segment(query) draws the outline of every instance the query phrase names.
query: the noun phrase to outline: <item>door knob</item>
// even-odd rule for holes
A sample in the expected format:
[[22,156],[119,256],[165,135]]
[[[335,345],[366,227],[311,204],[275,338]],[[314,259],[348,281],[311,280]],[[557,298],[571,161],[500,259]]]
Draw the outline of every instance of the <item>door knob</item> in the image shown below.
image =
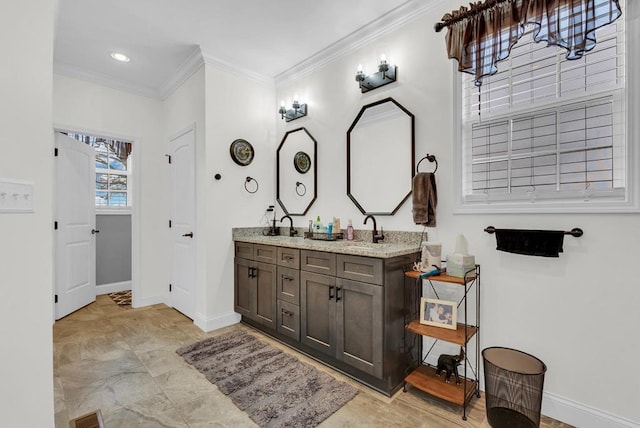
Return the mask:
[[93,235],[94,235],[100,232],[99,230],[93,229],[91,231],[92,236]]
[[186,233],[181,236],[185,237],[188,237],[193,238],[193,232],[188,232],[190,233]]

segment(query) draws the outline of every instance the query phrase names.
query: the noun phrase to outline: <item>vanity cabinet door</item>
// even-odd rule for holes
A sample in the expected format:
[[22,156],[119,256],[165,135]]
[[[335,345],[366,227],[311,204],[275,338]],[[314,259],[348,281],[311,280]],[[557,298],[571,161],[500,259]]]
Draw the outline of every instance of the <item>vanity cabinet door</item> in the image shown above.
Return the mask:
[[255,279],[255,296],[256,307],[254,319],[262,324],[275,330],[277,325],[276,316],[276,292],[277,294],[276,266],[271,264],[263,263],[255,263],[257,268]]
[[302,271],[300,275],[301,297],[300,313],[301,317],[301,342],[312,348],[335,357],[336,337],[336,306],[335,302],[336,282],[335,277]]
[[238,314],[255,320],[254,311],[255,313],[255,307],[252,303],[256,294],[253,292],[254,282],[252,274],[252,262],[253,261],[241,258],[236,258],[234,265],[234,309]]
[[383,378],[383,288],[377,285],[342,279],[337,279],[337,304],[337,358],[358,369],[379,378]]

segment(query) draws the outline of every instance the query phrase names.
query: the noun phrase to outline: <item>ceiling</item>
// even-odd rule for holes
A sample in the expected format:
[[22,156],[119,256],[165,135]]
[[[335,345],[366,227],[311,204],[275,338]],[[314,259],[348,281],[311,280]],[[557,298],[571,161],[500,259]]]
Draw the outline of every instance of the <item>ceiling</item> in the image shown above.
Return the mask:
[[[279,75],[340,41],[381,23],[390,16],[410,13],[419,4],[430,3],[425,0],[325,0],[321,1],[291,0],[229,0],[225,1],[201,0],[59,0],[54,49],[54,68],[56,72],[116,85],[149,95],[161,97],[176,76],[195,56],[211,58],[217,63],[271,81]],[[109,56],[114,51],[124,53],[132,59],[129,63],[119,63]]]

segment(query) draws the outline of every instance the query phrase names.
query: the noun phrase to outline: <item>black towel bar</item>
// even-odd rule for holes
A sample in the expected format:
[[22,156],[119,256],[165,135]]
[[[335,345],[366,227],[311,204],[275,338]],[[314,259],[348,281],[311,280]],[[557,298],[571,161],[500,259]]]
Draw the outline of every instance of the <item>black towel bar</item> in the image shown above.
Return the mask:
[[426,156],[420,159],[416,166],[416,173],[420,172],[419,171],[419,167],[421,162],[426,159],[427,160],[430,162],[435,163],[435,168],[433,172],[435,174],[438,168],[438,163],[436,158],[435,155],[433,155],[427,154]]
[[[564,231],[565,236],[566,235],[571,235],[575,237],[581,237],[584,233],[582,229],[580,228],[574,228],[570,231]],[[484,229],[484,231],[491,234],[495,233],[496,229],[494,226],[489,226]]]

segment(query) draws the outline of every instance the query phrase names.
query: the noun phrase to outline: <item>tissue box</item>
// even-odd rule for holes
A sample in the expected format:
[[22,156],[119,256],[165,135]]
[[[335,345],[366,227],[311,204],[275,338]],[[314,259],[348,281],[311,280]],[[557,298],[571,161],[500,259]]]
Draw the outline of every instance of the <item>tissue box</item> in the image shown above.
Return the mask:
[[[462,278],[464,278],[465,273],[475,269],[475,258],[473,255],[469,255],[453,254],[454,255],[447,255],[446,273],[451,276]],[[471,276],[476,276],[473,272],[468,275]]]

